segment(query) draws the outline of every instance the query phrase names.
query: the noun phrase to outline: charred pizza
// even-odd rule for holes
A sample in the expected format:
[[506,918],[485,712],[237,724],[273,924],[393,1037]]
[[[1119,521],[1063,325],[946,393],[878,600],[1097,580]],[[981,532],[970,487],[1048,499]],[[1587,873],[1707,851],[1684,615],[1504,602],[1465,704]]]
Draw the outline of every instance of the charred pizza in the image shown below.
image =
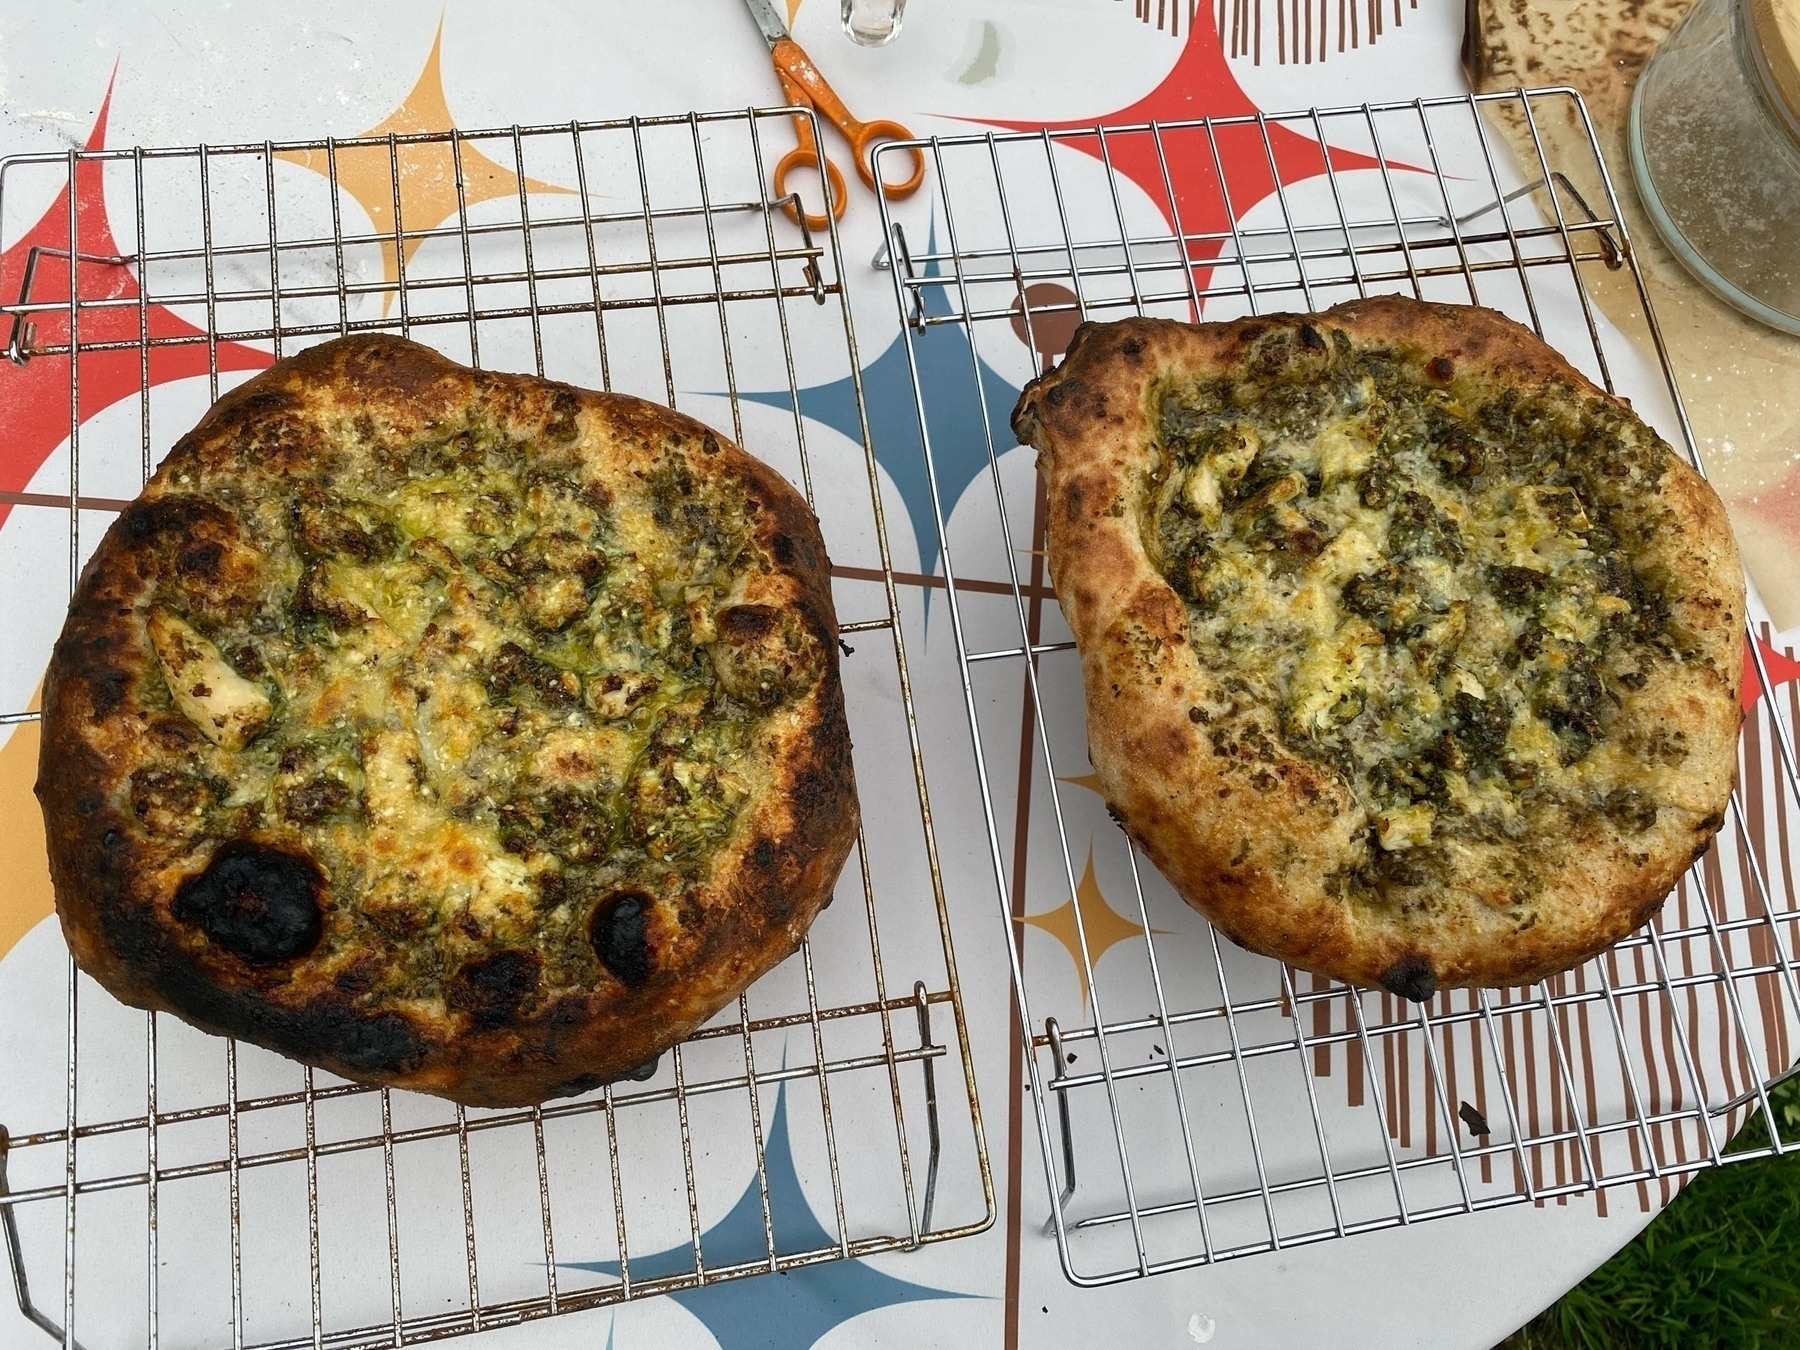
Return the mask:
[[1026,388],[1013,422],[1047,481],[1049,568],[1083,663],[1091,760],[1112,809],[1179,893],[1236,942],[1310,970],[1421,1000],[1443,987],[1519,984],[1577,964],[1644,923],[1721,827],[1735,767],[1744,593],[1736,551],[1719,498],[1649,427],[1525,328],[1490,310],[1393,298],[1361,300],[1312,316],[1281,315],[1194,326],[1146,319],[1083,326],[1061,366]]
[[464,368],[407,340],[371,335],[338,339],[285,360],[219,401],[114,523],[83,574],[47,675],[40,783],[59,915],[78,964],[118,996],[352,1077],[486,1105],[533,1103],[636,1072],[795,949],[831,893],[858,826],[826,556],[815,518],[785,479],[699,423],[645,401]]

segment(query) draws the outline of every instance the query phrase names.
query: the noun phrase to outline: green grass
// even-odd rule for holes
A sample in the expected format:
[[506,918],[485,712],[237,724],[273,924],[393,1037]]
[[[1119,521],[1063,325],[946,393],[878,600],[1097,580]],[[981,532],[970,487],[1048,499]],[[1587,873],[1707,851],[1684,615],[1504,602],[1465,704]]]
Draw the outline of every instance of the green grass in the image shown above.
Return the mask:
[[[1700,1172],[1640,1236],[1559,1301],[1502,1343],[1498,1350],[1705,1350],[1711,1347],[1748,1350],[1800,1347],[1800,1152]],[[1785,1142],[1800,1141],[1800,1077],[1786,1082],[1771,1095]],[[1759,1111],[1732,1142],[1731,1150],[1767,1145],[1767,1124]]]

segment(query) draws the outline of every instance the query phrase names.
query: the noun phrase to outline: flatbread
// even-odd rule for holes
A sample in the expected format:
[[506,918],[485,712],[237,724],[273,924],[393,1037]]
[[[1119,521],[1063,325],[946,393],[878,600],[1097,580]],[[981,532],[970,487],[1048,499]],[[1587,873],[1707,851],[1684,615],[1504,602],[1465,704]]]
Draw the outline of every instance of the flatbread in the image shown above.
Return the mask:
[[1383,296],[1308,316],[1280,315],[1193,326],[1147,318],[1083,326],[1063,364],[1025,389],[1013,428],[1036,449],[1047,488],[1050,576],[1082,657],[1091,761],[1113,812],[1181,895],[1237,943],[1309,970],[1421,1000],[1443,987],[1520,984],[1579,963],[1646,921],[1720,828],[1734,771],[1744,598],[1738,557],[1717,496],[1648,427],[1526,329],[1492,311]]
[[785,479],[703,425],[658,405],[535,379],[473,371],[400,338],[359,335],[288,358],[219,401],[114,523],[83,574],[47,674],[40,781],[59,916],[78,964],[117,996],[350,1077],[488,1106],[537,1102],[639,1071],[795,949],[831,892],[858,828],[827,559],[815,518]]

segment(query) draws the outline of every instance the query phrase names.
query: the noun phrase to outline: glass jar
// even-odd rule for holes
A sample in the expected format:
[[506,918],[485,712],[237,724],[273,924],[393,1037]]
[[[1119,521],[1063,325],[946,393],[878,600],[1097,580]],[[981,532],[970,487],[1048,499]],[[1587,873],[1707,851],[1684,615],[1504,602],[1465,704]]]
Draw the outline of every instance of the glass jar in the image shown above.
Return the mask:
[[903,18],[906,0],[841,0],[841,18],[843,30],[853,41],[864,46],[883,46],[898,35]]
[[1774,327],[1800,334],[1800,60],[1800,0],[1700,0],[1656,51],[1633,92],[1628,135],[1632,171],[1649,216],[1674,253],[1698,279],[1737,308]]

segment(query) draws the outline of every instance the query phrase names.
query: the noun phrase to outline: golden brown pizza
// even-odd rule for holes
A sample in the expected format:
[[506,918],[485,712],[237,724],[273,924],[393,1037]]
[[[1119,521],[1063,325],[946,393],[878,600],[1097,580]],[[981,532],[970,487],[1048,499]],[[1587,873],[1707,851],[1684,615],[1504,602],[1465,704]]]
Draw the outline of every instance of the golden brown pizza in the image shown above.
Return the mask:
[[1378,297],[1309,316],[1281,315],[1194,326],[1146,319],[1083,326],[1062,365],[1027,388],[1013,420],[1047,480],[1049,570],[1083,663],[1091,760],[1113,811],[1184,898],[1241,945],[1317,972],[1422,1000],[1444,987],[1522,984],[1581,962],[1646,921],[1720,828],[1735,768],[1744,594],[1737,554],[1719,498],[1650,428],[1523,327],[1490,310]]
[[398,337],[337,339],[283,361],[219,401],[113,524],[82,576],[46,678],[40,783],[59,915],[78,964],[119,997],[351,1077],[486,1105],[534,1103],[637,1072],[795,949],[831,893],[858,826],[827,559],[815,518],[781,476],[696,421],[641,400],[464,368]]

